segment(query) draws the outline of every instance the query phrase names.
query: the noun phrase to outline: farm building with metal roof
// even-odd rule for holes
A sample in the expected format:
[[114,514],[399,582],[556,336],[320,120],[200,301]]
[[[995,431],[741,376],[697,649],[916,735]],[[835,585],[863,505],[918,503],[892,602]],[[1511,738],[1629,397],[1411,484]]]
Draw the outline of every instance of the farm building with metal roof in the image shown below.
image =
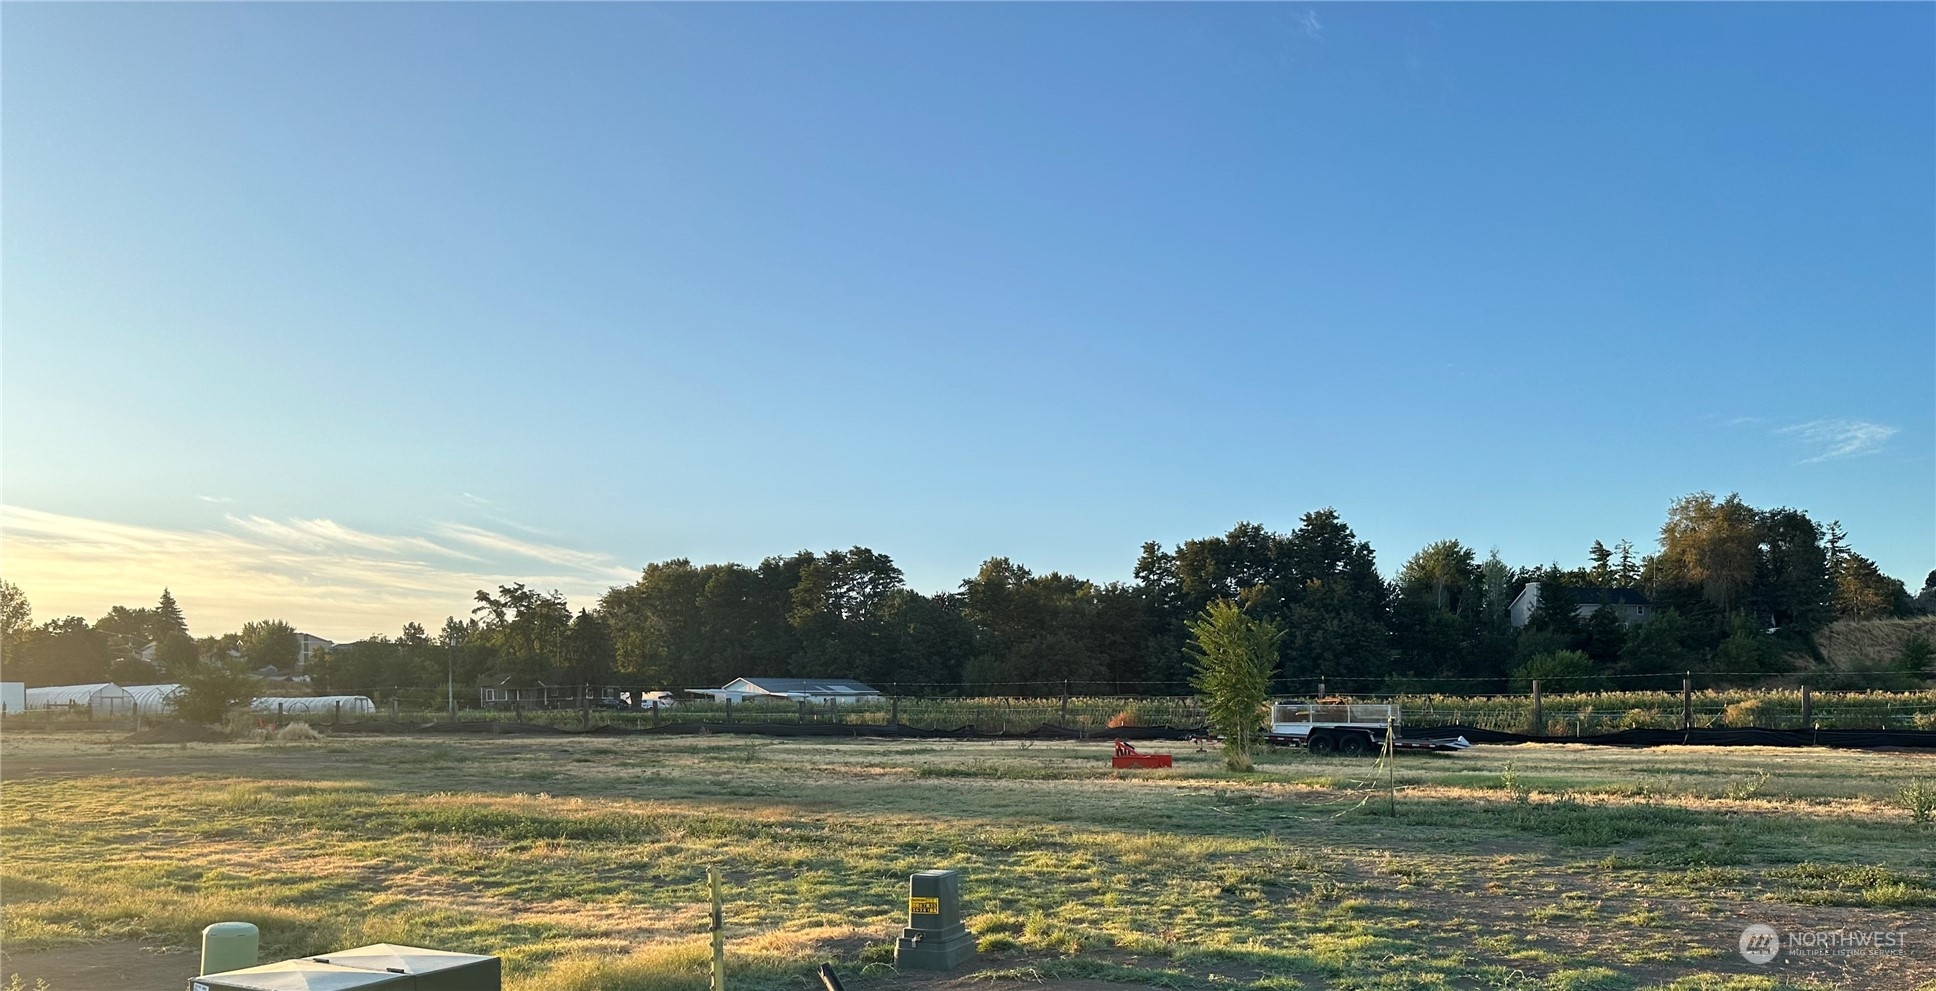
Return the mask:
[[737,678],[720,689],[693,689],[694,694],[708,695],[723,701],[773,700],[777,699],[818,703],[863,701],[882,698],[879,691],[858,681],[842,679],[778,678]]

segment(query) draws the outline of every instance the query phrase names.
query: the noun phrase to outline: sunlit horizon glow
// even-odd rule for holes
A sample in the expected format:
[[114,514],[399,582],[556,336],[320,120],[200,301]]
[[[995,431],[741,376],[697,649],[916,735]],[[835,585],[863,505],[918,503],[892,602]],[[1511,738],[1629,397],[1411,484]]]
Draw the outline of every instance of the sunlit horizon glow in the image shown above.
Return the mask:
[[[282,521],[228,515],[222,528],[189,530],[117,523],[0,505],[0,574],[22,588],[33,606],[36,623],[74,614],[94,623],[113,606],[153,607],[164,587],[177,599],[195,636],[227,634],[254,620],[283,619],[302,631],[340,642],[377,634],[395,636],[408,621],[434,629],[447,616],[469,617],[474,591],[515,582],[565,593],[573,608],[592,608],[606,589],[637,575],[602,555],[521,540],[465,524],[430,524],[428,536],[368,534],[324,519]],[[440,542],[440,537],[496,552],[484,556]]]

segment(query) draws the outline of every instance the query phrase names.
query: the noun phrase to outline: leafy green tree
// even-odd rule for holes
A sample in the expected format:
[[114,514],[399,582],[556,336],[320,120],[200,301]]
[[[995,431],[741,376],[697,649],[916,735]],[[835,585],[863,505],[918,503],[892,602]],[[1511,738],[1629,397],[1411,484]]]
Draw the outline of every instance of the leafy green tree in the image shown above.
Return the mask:
[[1893,662],[1893,666],[1899,671],[1915,675],[1927,675],[1931,669],[1932,659],[1936,657],[1936,648],[1926,636],[1916,635],[1909,638]]
[[156,642],[155,665],[163,677],[180,682],[182,674],[196,665],[200,656],[200,650],[195,641],[184,633],[176,633],[171,631]]
[[1603,605],[1591,613],[1579,624],[1580,634],[1580,648],[1594,664],[1596,670],[1610,670],[1617,665],[1629,634],[1627,625],[1613,608]]
[[1580,604],[1571,577],[1555,565],[1539,575],[1538,601],[1526,625],[1531,629],[1553,633],[1565,639],[1569,648],[1577,647],[1583,636],[1583,628],[1578,612]]
[[24,592],[12,582],[0,578],[0,647],[13,643],[32,628],[32,609],[31,604]]
[[986,560],[975,577],[963,583],[961,597],[964,614],[980,632],[978,655],[967,665],[964,675],[971,690],[995,694],[1058,695],[1066,682],[1077,693],[1108,691],[1110,665],[1094,634],[1100,603],[1094,584],[1055,572],[1039,575],[1003,557]]
[[6,660],[7,675],[32,687],[52,685],[87,684],[108,681],[113,655],[104,636],[91,628],[82,617],[71,616],[45,623],[11,639]]
[[1274,623],[1249,616],[1233,601],[1222,600],[1209,604],[1197,620],[1188,625],[1192,637],[1188,650],[1196,670],[1192,683],[1203,703],[1207,718],[1222,737],[1226,766],[1232,771],[1250,771],[1252,749],[1261,736],[1260,725],[1269,696],[1269,688],[1283,631]]
[[1841,554],[1841,564],[1834,577],[1833,607],[1836,614],[1842,619],[1870,619],[1900,616],[1908,612],[1909,598],[1902,582],[1883,574],[1873,561],[1858,553],[1851,551]]
[[1474,552],[1456,540],[1441,540],[1428,544],[1411,558],[1398,572],[1399,595],[1419,597],[1428,595],[1435,608],[1455,612],[1470,612],[1477,605],[1472,594],[1481,580]]
[[259,692],[259,682],[249,669],[247,660],[218,648],[178,668],[177,679],[182,687],[173,700],[176,715],[189,722],[207,724],[221,723],[233,712],[245,707]]
[[[703,600],[712,576],[682,558],[648,564],[636,582],[609,590],[600,600],[599,612],[611,628],[615,642],[617,671],[624,680],[669,688],[718,686],[709,658],[708,632],[724,625],[716,618],[709,623],[707,614],[730,617],[731,611]],[[785,624],[785,606],[778,611],[778,622]]]
[[241,652],[253,669],[271,667],[283,672],[292,672],[296,668],[300,652],[300,647],[296,631],[283,620],[265,620],[245,623],[239,635]]
[[615,649],[609,628],[600,617],[581,609],[571,623],[566,635],[564,668],[560,673],[567,684],[580,685],[603,685],[609,681],[615,661]]
[[1714,649],[1713,670],[1721,680],[1731,683],[1751,683],[1766,675],[1778,673],[1784,669],[1779,646],[1774,638],[1758,629],[1745,617],[1738,616],[1731,622],[1731,633]]
[[1623,674],[1675,676],[1692,671],[1701,664],[1701,654],[1687,643],[1698,636],[1679,612],[1670,609],[1655,612],[1648,622],[1636,626],[1630,633],[1620,652],[1620,669]]
[[1596,670],[1589,656],[1582,651],[1562,650],[1536,655],[1512,673],[1514,686],[1520,690],[1530,690],[1533,681],[1539,681],[1542,693],[1564,693],[1597,691],[1604,688],[1605,681]]
[[905,588],[890,595],[881,608],[881,620],[893,636],[892,667],[862,673],[862,681],[896,694],[934,695],[958,692],[968,666],[977,657],[977,633],[966,617],[960,595],[925,596]]
[[1668,519],[1661,530],[1661,563],[1669,580],[1700,587],[1706,598],[1725,613],[1739,605],[1754,582],[1759,536],[1759,514],[1733,493],[1724,500],[1716,500],[1710,493],[1700,492],[1680,498],[1670,507]]
[[1488,622],[1496,624],[1508,624],[1510,604],[1516,592],[1514,571],[1500,558],[1497,548],[1493,548],[1485,561],[1478,566],[1484,616]]
[[530,685],[552,678],[564,665],[565,638],[572,617],[563,595],[555,590],[547,594],[516,583],[500,587],[496,595],[482,590],[476,591],[474,613],[482,614],[484,634],[498,649],[499,675],[519,684]]
[[1757,566],[1752,606],[1774,626],[1806,636],[1813,633],[1834,619],[1832,600],[1833,585],[1819,527],[1803,512],[1785,507],[1759,513]]

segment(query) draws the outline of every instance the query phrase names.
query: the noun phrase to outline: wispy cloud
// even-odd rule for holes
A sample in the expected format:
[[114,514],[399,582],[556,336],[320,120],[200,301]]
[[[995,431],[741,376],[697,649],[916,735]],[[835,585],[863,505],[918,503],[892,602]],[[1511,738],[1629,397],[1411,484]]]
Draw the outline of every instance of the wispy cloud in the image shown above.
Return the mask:
[[467,616],[475,590],[518,581],[543,589],[556,588],[585,605],[612,585],[634,576],[608,556],[519,540],[476,527],[441,525],[463,532],[461,550],[426,536],[366,533],[328,520],[274,520],[256,516],[228,517],[220,528],[201,530],[149,527],[76,517],[13,506],[0,506],[0,534],[4,537],[5,575],[28,593],[39,619],[75,614],[94,619],[116,604],[150,605],[165,585],[175,593],[197,634],[227,632],[253,619],[282,618],[304,630],[337,640],[394,631],[410,620],[432,625],[447,615]]
[[421,537],[379,535],[356,530],[327,519],[297,519],[278,521],[256,516],[239,517],[231,515],[226,518],[230,525],[249,534],[286,546],[316,551],[337,552],[348,550],[375,551],[394,554],[429,554],[479,560],[475,556],[451,549]]
[[1308,9],[1300,14],[1296,15],[1297,21],[1307,37],[1320,40],[1323,36],[1323,27],[1314,9]]
[[1816,463],[1877,453],[1890,437],[1899,432],[1897,427],[1854,419],[1834,418],[1811,421],[1776,429],[1774,434],[1793,437],[1814,454],[1803,459],[1802,464]]
[[434,531],[443,538],[460,542],[485,551],[519,557],[596,573],[607,573],[620,581],[631,577],[631,571],[616,565],[608,555],[528,541],[470,525],[454,523],[439,523]]
[[197,498],[203,501],[211,503],[220,504],[232,503],[234,501],[232,497],[221,496],[199,495]]

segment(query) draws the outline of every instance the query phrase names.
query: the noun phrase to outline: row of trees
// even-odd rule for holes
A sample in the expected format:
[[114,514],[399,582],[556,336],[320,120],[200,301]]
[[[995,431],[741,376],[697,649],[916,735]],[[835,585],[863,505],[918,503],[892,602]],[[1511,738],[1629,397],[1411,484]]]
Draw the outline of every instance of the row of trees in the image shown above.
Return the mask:
[[[393,689],[449,689],[468,699],[480,682],[704,687],[742,676],[850,677],[899,692],[940,694],[1177,693],[1189,691],[1188,626],[1225,601],[1282,634],[1274,641],[1273,689],[1485,691],[1542,677],[1554,688],[1637,686],[1691,669],[1716,684],[1752,682],[1818,661],[1813,635],[1832,621],[1936,612],[1936,571],[1916,597],[1851,548],[1839,524],[1819,525],[1801,510],[1752,508],[1737,497],[1695,493],[1671,505],[1653,553],[1640,554],[1629,541],[1593,542],[1582,566],[1516,566],[1451,539],[1430,543],[1384,578],[1373,550],[1330,508],[1307,513],[1289,534],[1248,523],[1173,547],[1145,543],[1129,582],[1100,583],[992,557],[953,592],[930,595],[911,590],[891,557],[863,547],[769,558],[754,566],[662,561],[575,613],[562,595],[515,584],[477,593],[471,616],[448,618],[434,635],[419,624],[337,648],[311,661],[309,674],[320,689],[380,694]],[[17,589],[5,585],[9,676],[40,683],[178,680],[176,673],[213,658],[286,669],[295,652],[294,632],[278,620],[249,624],[233,635],[195,640],[167,591],[153,609],[116,608],[94,625],[74,616],[33,627]],[[1651,599],[1650,622],[1628,626],[1606,608],[1581,619],[1574,604],[1613,589],[1636,589]],[[1511,622],[1510,605],[1530,581],[1541,582],[1540,607],[1522,627]],[[1920,681],[1912,657],[1901,671],[1865,674],[1876,687]]]

